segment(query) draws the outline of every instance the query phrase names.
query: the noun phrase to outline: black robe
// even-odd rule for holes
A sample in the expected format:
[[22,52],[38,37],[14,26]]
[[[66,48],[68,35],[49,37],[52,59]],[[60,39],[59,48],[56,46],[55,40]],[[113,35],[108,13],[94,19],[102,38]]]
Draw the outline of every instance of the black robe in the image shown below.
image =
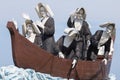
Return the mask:
[[40,34],[36,34],[35,38],[34,43],[35,44],[39,47],[42,47],[42,35]]
[[49,52],[50,53],[55,54],[53,55],[57,55],[56,51],[55,50],[55,42],[54,38],[55,28],[54,19],[51,17],[49,17],[45,23],[44,25],[44,27],[45,25],[44,30],[39,27],[39,28],[42,33],[42,48]]
[[[85,59],[86,58],[87,50],[87,41],[90,40],[90,39],[92,35],[90,31],[88,23],[85,21],[83,21],[81,29],[79,32],[79,38],[81,42],[81,46],[83,43],[83,48],[79,48],[82,49],[82,58]],[[74,23],[74,22],[75,21],[71,22],[71,18],[69,17],[67,24],[69,28],[75,28]]]
[[[91,58],[92,52],[96,55],[97,55],[99,50],[98,47],[99,42],[104,31],[103,30],[100,30],[96,31],[96,32],[91,38],[91,43],[88,50],[87,56],[87,60],[93,60]],[[100,46],[105,46],[104,56],[105,55],[107,55],[105,53],[110,51],[111,39],[111,37],[109,37],[109,39],[102,45]]]
[[69,46],[69,47],[64,46],[64,40],[66,36],[61,36],[57,41],[56,43],[57,47],[57,48],[59,51],[60,52],[61,51],[65,56],[65,58],[74,59],[81,59],[81,53],[82,49],[81,51],[80,46],[82,48],[81,42],[79,41],[73,40]]

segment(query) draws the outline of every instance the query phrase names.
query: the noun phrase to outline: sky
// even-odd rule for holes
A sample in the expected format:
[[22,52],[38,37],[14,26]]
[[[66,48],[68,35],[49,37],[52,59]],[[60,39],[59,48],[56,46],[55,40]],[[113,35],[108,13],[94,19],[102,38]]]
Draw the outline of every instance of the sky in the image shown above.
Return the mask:
[[21,31],[22,26],[21,25],[23,24],[24,20],[22,17],[22,13],[26,13],[30,15],[30,18],[34,21],[39,20],[39,19],[36,12],[35,11],[35,6],[40,2],[44,3],[49,5],[52,10],[54,14],[55,26],[55,38],[56,40],[65,33],[63,33],[64,30],[67,26],[67,21],[70,14],[77,8],[81,8],[81,7],[85,8],[86,12],[87,15],[86,20],[90,25],[90,29],[93,34],[94,34],[96,30],[101,29],[100,27],[99,29],[99,25],[106,22],[114,22],[116,25],[116,38],[114,46],[114,51],[113,58],[111,66],[111,73],[115,74],[117,78],[117,80],[120,80],[120,69],[119,71],[120,65],[120,57],[119,50],[120,40],[119,42],[120,37],[119,33],[120,33],[119,29],[120,31],[120,8],[119,10],[120,4],[119,6],[120,0],[14,0],[10,1],[6,0],[1,0],[0,3],[0,67],[3,66],[14,65],[12,55],[11,40],[10,35],[8,30],[6,27],[7,21],[14,19],[18,22],[18,27]]

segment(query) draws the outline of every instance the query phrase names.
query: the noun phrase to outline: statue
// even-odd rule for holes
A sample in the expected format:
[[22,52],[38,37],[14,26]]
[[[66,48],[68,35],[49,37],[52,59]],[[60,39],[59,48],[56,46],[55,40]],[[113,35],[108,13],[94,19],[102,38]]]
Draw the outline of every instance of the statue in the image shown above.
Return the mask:
[[41,20],[36,21],[36,23],[38,27],[41,32],[42,36],[42,40],[43,46],[42,48],[51,53],[55,55],[57,55],[55,48],[55,40],[54,40],[55,26],[53,17],[53,13],[48,5],[41,3],[39,3],[35,8],[36,11],[40,19]]
[[86,57],[87,53],[87,50],[90,43],[91,32],[90,31],[88,23],[85,21],[86,17],[86,14],[84,8],[77,8],[75,12],[71,15],[70,16],[67,23],[68,27],[73,28],[74,28],[79,31],[80,46],[81,47],[79,47],[81,51],[80,52],[82,56],[81,55],[81,59],[85,60],[87,56]]
[[62,36],[57,40],[56,45],[57,43],[57,47],[59,50],[59,54],[58,54],[60,58],[66,58],[73,59],[73,64],[72,62],[73,66],[74,67],[78,60],[79,58],[80,60],[81,56],[80,51],[81,51],[79,47],[80,47],[79,35],[79,31],[74,28],[67,28],[63,31],[67,34]]
[[[106,59],[108,59],[108,55],[112,55],[114,49],[113,48],[113,44],[115,37],[115,24],[113,23],[106,23],[99,26],[102,28],[106,28],[106,30],[97,30],[95,34],[91,37],[91,43],[89,47],[88,51],[87,55],[88,53],[87,59],[90,60],[96,60],[98,54],[99,55],[104,55],[104,59],[108,60]],[[96,57],[93,57],[94,56]]]
[[41,33],[37,26],[36,25],[30,18],[27,14],[23,14],[23,18],[25,18],[26,19],[23,25],[22,24],[22,28],[23,36],[24,36],[30,41],[33,43],[34,43],[38,46],[41,47],[42,45],[42,40],[40,34],[41,36]]

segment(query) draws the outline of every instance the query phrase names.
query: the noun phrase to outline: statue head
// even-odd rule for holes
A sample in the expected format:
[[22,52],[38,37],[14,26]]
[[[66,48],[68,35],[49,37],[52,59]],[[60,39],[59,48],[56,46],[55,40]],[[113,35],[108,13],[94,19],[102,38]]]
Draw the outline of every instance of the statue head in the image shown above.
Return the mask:
[[25,20],[25,22],[22,27],[23,35],[25,36],[32,35],[30,34],[35,33],[34,24],[33,26],[33,21],[31,20]]
[[75,12],[77,18],[85,20],[86,19],[86,15],[85,10],[84,8],[77,8]]
[[53,12],[52,11],[48,5],[42,3],[38,3],[38,4],[35,8],[35,9],[37,13],[40,18],[42,17],[51,16],[52,17],[53,16]]
[[115,39],[115,34],[116,30],[115,27],[115,23],[107,22],[108,23],[101,24],[100,27],[105,28],[106,28],[106,32],[110,34],[112,38],[113,36]]
[[100,27],[105,28],[106,28],[106,32],[110,33],[111,32],[114,30],[115,26],[115,24],[113,23],[106,22],[108,23],[101,24]]
[[33,21],[31,20],[27,20],[25,21],[26,25],[27,32],[33,33],[34,31],[32,22],[33,24]]

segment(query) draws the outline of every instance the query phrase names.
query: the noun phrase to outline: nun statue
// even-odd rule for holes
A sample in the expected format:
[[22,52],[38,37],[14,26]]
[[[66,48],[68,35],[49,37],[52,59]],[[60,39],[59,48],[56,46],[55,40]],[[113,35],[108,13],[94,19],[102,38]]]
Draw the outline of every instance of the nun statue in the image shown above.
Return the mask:
[[36,23],[38,27],[41,32],[42,36],[43,48],[44,49],[50,53],[55,54],[53,55],[57,55],[55,48],[55,40],[54,40],[55,26],[53,17],[53,13],[49,6],[45,4],[41,3],[39,3],[35,8],[36,11],[40,19],[41,20],[36,21]]
[[91,38],[91,43],[89,47],[88,51],[87,55],[88,53],[87,59],[90,60],[96,60],[98,54],[99,55],[104,55],[104,59],[108,60],[106,59],[108,59],[108,55],[112,55],[113,53],[114,48],[113,50],[113,45],[115,38],[115,24],[114,23],[110,23],[108,22],[99,26],[102,28],[106,28],[106,30],[97,30],[93,36]]
[[90,40],[91,34],[88,23],[85,21],[86,17],[86,14],[84,8],[77,8],[75,12],[71,15],[70,16],[67,23],[68,27],[73,28],[74,28],[79,31],[79,37],[81,44],[80,42],[81,46],[80,45],[81,52],[80,52],[82,55],[81,59],[84,59],[82,60],[86,59],[87,55],[86,57],[88,47],[90,44]]
[[41,33],[40,31],[34,22],[29,18],[24,17],[26,16],[24,13],[23,17],[26,19],[23,25],[22,26],[22,30],[23,36],[24,36],[30,41],[33,43],[34,43],[38,46],[41,47],[42,46],[42,42]]
[[80,55],[81,49],[79,48],[80,46],[80,42],[78,38],[79,38],[79,31],[74,28],[67,28],[64,30],[64,34],[65,33],[67,34],[62,36],[57,40],[56,45],[57,43],[57,47],[59,50],[59,57],[64,58],[68,58],[73,60],[73,64],[72,62],[73,66],[74,67],[78,60],[79,58],[80,60],[81,55],[81,53]]

